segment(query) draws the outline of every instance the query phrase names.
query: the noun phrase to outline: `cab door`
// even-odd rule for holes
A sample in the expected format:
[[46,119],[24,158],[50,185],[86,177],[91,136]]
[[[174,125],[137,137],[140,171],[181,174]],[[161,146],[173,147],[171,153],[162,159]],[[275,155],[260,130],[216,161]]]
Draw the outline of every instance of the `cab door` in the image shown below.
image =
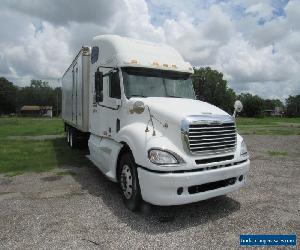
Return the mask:
[[103,101],[104,110],[103,108],[103,114],[106,118],[107,133],[107,137],[114,138],[117,132],[119,131],[120,127],[120,117],[121,97],[121,93],[120,82],[119,71],[117,70],[113,70],[109,72],[103,77],[104,90]]
[[[91,157],[96,165],[100,168],[103,173],[109,173],[115,166],[114,162],[116,158],[116,155],[114,155],[121,146],[113,140],[119,125],[120,99],[121,95],[120,90],[120,83],[118,74],[118,71],[114,71],[110,69],[107,71],[101,71],[101,81],[95,80],[93,93],[94,95],[91,118],[92,118],[91,130],[92,134],[89,144]],[[94,79],[98,79],[97,73],[96,71]],[[101,82],[100,84],[95,82]]]

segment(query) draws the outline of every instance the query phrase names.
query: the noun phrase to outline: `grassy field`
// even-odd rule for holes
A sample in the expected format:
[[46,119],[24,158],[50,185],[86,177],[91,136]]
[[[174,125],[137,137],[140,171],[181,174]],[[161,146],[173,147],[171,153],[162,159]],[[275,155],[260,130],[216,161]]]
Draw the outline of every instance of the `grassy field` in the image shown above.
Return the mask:
[[[0,118],[0,174],[3,173],[10,176],[21,174],[25,172],[36,172],[49,171],[61,166],[70,164],[75,166],[86,161],[84,156],[85,152],[81,150],[75,150],[75,152],[70,149],[62,136],[64,132],[63,129],[63,122],[59,119],[54,118],[50,119],[46,118]],[[47,138],[48,135],[57,135],[57,138]]]
[[[53,119],[43,118],[0,118],[0,172],[11,176],[28,172],[36,172],[49,171],[65,165],[79,166],[88,162],[85,157],[86,151],[82,150],[71,150],[68,146],[63,136],[63,124],[61,119],[51,118]],[[238,131],[242,134],[277,135],[300,135],[300,118],[237,118]],[[47,135],[57,135],[57,138],[47,138]],[[268,152],[269,156],[275,154],[274,152]],[[61,172],[62,175],[71,173],[67,172]]]
[[237,120],[237,124],[238,130],[240,134],[248,134],[269,135],[300,135],[300,118],[274,118],[270,117],[266,118],[248,118],[238,117]]
[[54,118],[48,119],[50,118],[0,118],[0,138],[4,138],[10,136],[26,136],[49,135],[56,135],[63,134],[63,123],[61,119]]

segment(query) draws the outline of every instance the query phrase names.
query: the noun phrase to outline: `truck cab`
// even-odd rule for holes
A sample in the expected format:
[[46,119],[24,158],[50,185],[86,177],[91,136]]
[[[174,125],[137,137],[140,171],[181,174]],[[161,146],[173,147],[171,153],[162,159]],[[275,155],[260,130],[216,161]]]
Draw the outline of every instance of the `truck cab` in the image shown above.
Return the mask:
[[[68,142],[74,141],[77,134],[88,135],[89,158],[107,178],[119,184],[122,197],[127,207],[132,210],[137,210],[143,200],[156,205],[177,205],[200,201],[231,192],[238,189],[244,185],[250,164],[246,146],[242,137],[236,132],[235,117],[210,104],[196,100],[191,79],[193,69],[190,63],[186,62],[176,50],[169,46],[112,35],[101,35],[93,38],[91,47],[83,48],[81,63],[76,58],[63,77],[63,117],[66,126]],[[64,100],[69,99],[72,103]]]

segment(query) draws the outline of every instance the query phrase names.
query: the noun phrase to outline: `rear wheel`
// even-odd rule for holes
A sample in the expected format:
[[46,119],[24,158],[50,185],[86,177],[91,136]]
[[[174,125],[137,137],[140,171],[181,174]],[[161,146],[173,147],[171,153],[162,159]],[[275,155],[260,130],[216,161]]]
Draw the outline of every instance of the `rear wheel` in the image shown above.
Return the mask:
[[77,146],[76,130],[71,128],[69,128],[69,144],[71,148],[76,148]]
[[124,153],[121,157],[118,174],[119,185],[123,200],[127,208],[131,210],[131,211],[135,211],[139,209],[142,202],[141,192],[140,189],[137,171],[136,165],[133,157],[131,153]]
[[67,138],[67,143],[70,144],[70,129],[68,126],[66,129],[66,138],[67,136],[66,140]]

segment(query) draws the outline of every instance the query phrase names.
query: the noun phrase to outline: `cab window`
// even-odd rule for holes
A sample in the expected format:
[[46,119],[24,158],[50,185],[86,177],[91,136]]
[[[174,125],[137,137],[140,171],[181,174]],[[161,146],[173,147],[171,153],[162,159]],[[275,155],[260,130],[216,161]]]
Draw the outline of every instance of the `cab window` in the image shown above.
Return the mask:
[[96,61],[97,62],[99,54],[99,47],[93,47],[92,49],[91,58],[91,62],[93,65]]
[[114,72],[109,75],[109,97],[119,99],[121,98],[121,92],[120,85],[119,72]]

